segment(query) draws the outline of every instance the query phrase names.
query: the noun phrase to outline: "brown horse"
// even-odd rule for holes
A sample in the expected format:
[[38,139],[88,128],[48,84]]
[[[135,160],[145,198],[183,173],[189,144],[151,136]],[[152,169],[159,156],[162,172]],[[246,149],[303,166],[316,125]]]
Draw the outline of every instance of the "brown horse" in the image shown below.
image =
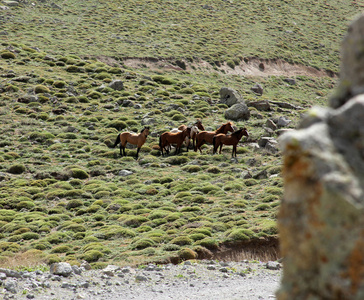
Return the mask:
[[149,133],[149,127],[144,127],[139,134],[136,134],[128,132],[119,133],[113,147],[114,149],[120,142],[120,155],[122,156],[126,156],[126,153],[125,148],[127,143],[129,142],[130,144],[137,145],[137,151],[135,159],[136,158],[137,160],[140,149],[145,142]]
[[199,149],[201,154],[202,154],[201,146],[206,143],[208,143],[212,144],[214,135],[222,133],[225,134],[228,132],[233,132],[234,130],[231,122],[227,122],[221,126],[215,131],[203,131],[199,132],[196,136],[196,144],[194,148],[194,149],[196,152],[198,148]]
[[[186,139],[186,143],[188,148],[189,148],[190,142],[191,139],[192,141],[193,148],[194,150],[195,146],[196,137],[199,132],[199,130],[205,130],[204,126],[202,125],[202,121],[199,119],[197,119],[196,123],[191,127],[191,131],[189,136]],[[179,131],[182,131],[186,129],[188,127],[185,125],[180,125],[178,128]]]
[[219,154],[221,154],[222,146],[225,145],[232,145],[233,147],[232,153],[232,157],[236,156],[237,149],[237,145],[240,140],[244,134],[247,137],[249,137],[249,134],[246,128],[242,128],[228,135],[224,134],[218,134],[213,137],[213,153],[214,155],[217,151],[218,147],[220,147],[219,152]]
[[[176,149],[175,154],[178,154],[180,151],[183,143],[186,137],[190,135],[191,129],[190,127],[189,127],[185,129],[185,130],[174,133],[175,132],[164,132],[160,137],[159,142],[159,146],[163,157],[164,154],[163,151],[164,149],[168,155],[169,153],[170,145],[172,144],[176,144]],[[187,150],[188,152],[188,147]]]

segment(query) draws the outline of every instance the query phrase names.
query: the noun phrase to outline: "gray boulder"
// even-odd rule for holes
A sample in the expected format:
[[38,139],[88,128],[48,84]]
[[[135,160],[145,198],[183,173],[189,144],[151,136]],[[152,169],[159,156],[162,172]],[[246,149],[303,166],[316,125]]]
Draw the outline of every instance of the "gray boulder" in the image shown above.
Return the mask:
[[282,173],[285,178],[285,188],[279,212],[278,227],[280,234],[280,255],[284,257],[282,283],[277,295],[277,300],[294,299],[363,299],[364,289],[363,263],[364,259],[364,237],[363,233],[364,223],[363,213],[364,209],[364,122],[364,56],[357,53],[363,53],[364,37],[364,15],[361,15],[350,27],[343,43],[339,86],[337,92],[330,102],[331,108],[326,109],[320,116],[302,123],[299,130],[292,130],[280,136],[279,141],[284,156]]
[[272,121],[274,120],[268,119],[265,124],[265,126],[273,130],[276,130],[277,129],[277,125]]
[[109,87],[115,90],[120,91],[124,89],[124,86],[122,81],[120,80],[113,80],[109,85]]
[[225,87],[224,87],[220,89],[220,103],[226,104],[226,105],[230,107],[237,103],[242,102],[243,102],[243,97],[235,90],[231,88]]
[[288,124],[292,121],[290,120],[286,117],[284,116],[280,116],[282,117],[279,117],[277,124],[278,127],[284,127],[288,126]]
[[225,111],[225,118],[229,120],[235,120],[233,121],[244,120],[248,120],[250,117],[250,111],[246,104],[241,102],[235,104]]
[[364,55],[360,55],[363,51],[363,34],[364,14],[361,14],[350,26],[344,39],[342,44],[341,55],[340,78],[338,87],[334,95],[330,100],[330,106],[336,108],[341,106],[353,96],[364,93]]
[[62,262],[58,263],[53,263],[50,267],[50,273],[56,275],[58,275],[66,277],[70,276],[73,272],[73,270],[70,264],[65,262]]
[[250,107],[253,107],[260,111],[270,111],[271,109],[270,103],[266,100],[262,100],[264,101],[257,101],[249,102],[246,104]]

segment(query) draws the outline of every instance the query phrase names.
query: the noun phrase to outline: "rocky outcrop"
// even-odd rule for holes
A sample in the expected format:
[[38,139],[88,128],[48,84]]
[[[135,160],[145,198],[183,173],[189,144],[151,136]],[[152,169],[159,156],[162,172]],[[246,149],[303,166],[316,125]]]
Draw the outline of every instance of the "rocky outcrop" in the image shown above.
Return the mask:
[[362,16],[350,27],[344,43],[341,79],[338,92],[331,102],[331,108],[314,108],[301,123],[299,130],[290,131],[280,136],[280,144],[283,152],[284,198],[280,207],[279,222],[281,253],[284,258],[283,265],[283,278],[281,287],[277,294],[279,300],[298,299],[364,299],[364,293],[364,130],[364,72],[360,71],[363,65],[364,57],[353,53],[361,53],[364,42],[364,17]]

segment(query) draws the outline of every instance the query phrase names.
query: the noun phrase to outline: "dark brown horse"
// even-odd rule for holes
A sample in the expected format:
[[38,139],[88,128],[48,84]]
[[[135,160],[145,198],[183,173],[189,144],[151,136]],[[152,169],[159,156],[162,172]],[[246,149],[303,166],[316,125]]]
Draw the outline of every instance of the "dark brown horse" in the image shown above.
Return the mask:
[[137,145],[137,151],[135,159],[136,158],[137,160],[140,149],[145,142],[149,133],[149,127],[144,127],[139,134],[129,133],[131,132],[125,132],[118,134],[117,138],[113,147],[114,149],[120,142],[120,155],[122,156],[126,156],[126,152],[125,150],[126,144],[129,142],[131,144]]
[[237,145],[240,140],[244,134],[247,137],[249,137],[249,134],[246,128],[242,128],[228,135],[226,134],[218,134],[213,137],[213,153],[214,155],[217,151],[218,147],[220,147],[219,152],[219,154],[221,154],[222,146],[225,145],[232,145],[233,147],[232,153],[232,157],[236,156],[237,149]]
[[201,154],[202,154],[201,146],[206,143],[212,144],[214,135],[222,133],[225,134],[228,132],[233,132],[234,130],[231,122],[227,122],[221,126],[215,131],[203,131],[199,132],[196,136],[196,145],[194,148],[194,149],[196,152],[198,148],[199,149]]
[[[191,139],[192,141],[193,148],[194,150],[195,146],[196,137],[200,130],[204,131],[205,129],[203,125],[202,126],[202,121],[199,119],[197,119],[195,124],[191,128],[190,136],[186,137],[186,143],[188,148],[189,148],[190,142]],[[185,125],[180,125],[178,128],[179,131],[182,131],[186,129],[188,127]]]
[[[190,135],[191,129],[192,128],[188,127],[185,130],[177,132],[165,132],[160,136],[159,143],[160,150],[162,154],[162,156],[164,155],[163,151],[164,149],[168,155],[169,151],[171,144],[176,144],[176,149],[175,154],[178,154],[180,151],[183,143],[186,137]],[[187,150],[188,152],[188,147]]]

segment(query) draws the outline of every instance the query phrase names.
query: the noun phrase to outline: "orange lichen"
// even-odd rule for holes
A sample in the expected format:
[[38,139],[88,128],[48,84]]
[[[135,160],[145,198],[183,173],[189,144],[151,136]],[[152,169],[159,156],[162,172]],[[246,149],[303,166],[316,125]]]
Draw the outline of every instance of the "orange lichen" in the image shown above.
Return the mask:
[[347,263],[348,267],[347,271],[343,273],[343,278],[349,278],[351,283],[350,289],[352,294],[356,294],[359,287],[363,282],[364,278],[364,250],[363,252],[364,246],[364,231],[357,241],[348,259]]

